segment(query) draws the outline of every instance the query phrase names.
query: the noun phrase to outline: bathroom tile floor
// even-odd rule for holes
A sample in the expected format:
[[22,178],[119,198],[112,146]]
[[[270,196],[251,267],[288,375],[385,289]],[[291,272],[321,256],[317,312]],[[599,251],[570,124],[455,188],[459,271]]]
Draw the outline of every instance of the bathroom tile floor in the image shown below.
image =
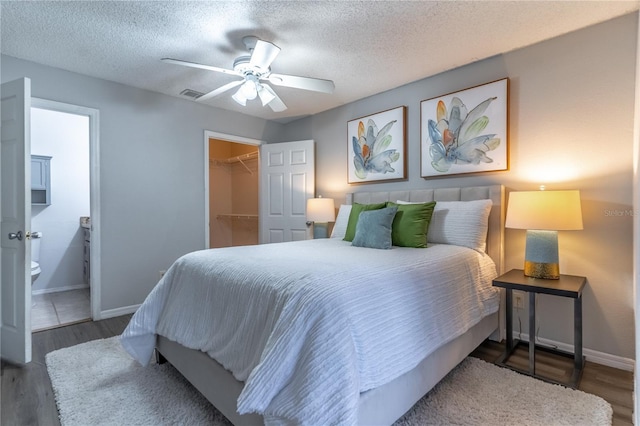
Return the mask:
[[33,332],[54,328],[72,323],[91,320],[90,305],[90,297],[89,288],[84,289],[72,290],[67,291],[41,294],[32,296],[32,307],[31,311],[32,331]]

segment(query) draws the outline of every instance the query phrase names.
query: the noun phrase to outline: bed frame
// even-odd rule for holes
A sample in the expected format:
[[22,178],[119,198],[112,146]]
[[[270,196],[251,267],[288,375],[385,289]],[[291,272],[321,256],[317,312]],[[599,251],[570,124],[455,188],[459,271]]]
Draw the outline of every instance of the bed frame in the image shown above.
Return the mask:
[[[500,311],[485,318],[467,332],[436,350],[412,370],[384,385],[360,394],[358,423],[365,425],[390,425],[407,411],[470,353],[489,337],[495,340],[501,340],[504,334],[503,299]],[[159,359],[166,359],[224,415],[235,425],[264,425],[263,417],[257,414],[239,415],[236,411],[237,399],[245,384],[236,380],[231,373],[203,352],[186,348],[162,336],[158,336],[156,346]],[[496,264],[498,275],[504,272],[504,186],[498,185],[473,187],[408,190],[384,192],[359,192],[347,195],[347,203],[373,203],[398,200],[418,202],[439,201],[468,201],[482,199],[492,199],[493,205],[489,219],[489,228],[486,251]]]

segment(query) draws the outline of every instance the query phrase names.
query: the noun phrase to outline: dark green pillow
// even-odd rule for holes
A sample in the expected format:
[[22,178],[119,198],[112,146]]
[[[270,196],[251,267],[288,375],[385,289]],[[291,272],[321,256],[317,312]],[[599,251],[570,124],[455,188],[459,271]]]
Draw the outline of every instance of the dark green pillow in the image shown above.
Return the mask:
[[385,208],[361,212],[357,223],[355,236],[352,243],[353,246],[380,249],[392,249],[392,225],[394,217],[397,211],[397,207],[388,207]]
[[353,203],[348,222],[347,227],[345,234],[344,241],[352,242],[355,234],[357,223],[359,216],[362,211],[376,210],[381,209],[386,207],[386,203],[382,202],[384,203],[368,204]]
[[432,202],[416,204],[398,204],[391,202],[387,202],[387,207],[399,207],[392,225],[392,242],[394,246],[421,248],[427,247],[427,235],[429,223],[431,219],[436,202]]

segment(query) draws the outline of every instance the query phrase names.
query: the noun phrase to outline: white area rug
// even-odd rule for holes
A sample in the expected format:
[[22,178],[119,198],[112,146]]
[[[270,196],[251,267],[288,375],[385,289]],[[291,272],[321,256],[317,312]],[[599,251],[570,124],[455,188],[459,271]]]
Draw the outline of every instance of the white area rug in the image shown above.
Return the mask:
[[[216,410],[168,364],[154,365],[144,368],[131,359],[115,338],[93,341],[47,354],[46,363],[53,387],[62,426],[111,425],[228,425],[228,421]],[[437,425],[611,425],[612,407],[601,398],[583,392],[545,383],[477,359],[469,357],[445,378],[439,385],[420,401],[402,418],[396,422],[396,426]]]

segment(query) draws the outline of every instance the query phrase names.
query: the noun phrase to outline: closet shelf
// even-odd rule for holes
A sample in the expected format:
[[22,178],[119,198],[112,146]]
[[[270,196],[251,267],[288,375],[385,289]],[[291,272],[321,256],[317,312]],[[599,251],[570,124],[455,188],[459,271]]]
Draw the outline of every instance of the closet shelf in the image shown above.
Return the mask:
[[224,159],[210,159],[210,163],[212,163],[215,165],[226,165],[238,163],[241,163],[250,174],[253,174],[252,170],[244,162],[253,159],[257,159],[259,155],[258,150],[253,152],[249,153]]
[[222,160],[221,161],[228,164],[240,162],[251,159],[258,158],[258,151],[255,151],[250,153],[244,154],[238,156],[232,157]]
[[217,217],[219,219],[258,219],[258,215],[256,214],[218,214]]

